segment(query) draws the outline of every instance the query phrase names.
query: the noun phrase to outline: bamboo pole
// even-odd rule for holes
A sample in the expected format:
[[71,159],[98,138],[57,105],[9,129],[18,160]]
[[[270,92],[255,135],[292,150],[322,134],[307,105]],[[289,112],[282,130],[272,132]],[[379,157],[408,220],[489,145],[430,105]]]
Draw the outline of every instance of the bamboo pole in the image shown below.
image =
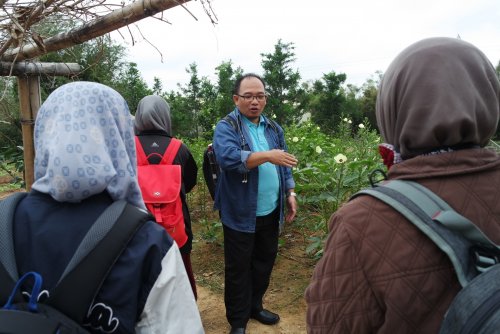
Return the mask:
[[54,63],[32,62],[18,62],[14,63],[6,62],[0,62],[0,76],[12,76],[35,75],[37,76],[42,74],[46,75],[59,76],[70,76],[75,75],[81,71],[81,66],[76,63]]
[[56,51],[80,44],[97,37],[101,36],[147,17],[190,1],[191,0],[142,0],[119,9],[97,19],[87,23],[82,26],[69,31],[49,38],[43,41],[43,45],[39,46],[35,44],[26,45],[10,49],[5,52],[0,59],[6,61],[30,59],[40,56],[44,54]]
[[22,128],[24,163],[24,178],[26,186],[26,190],[29,191],[34,180],[34,158],[35,154],[34,145],[34,124],[36,116],[41,104],[40,91],[40,78],[37,76],[25,76],[23,77],[18,77],[18,81],[20,104],[21,124]]

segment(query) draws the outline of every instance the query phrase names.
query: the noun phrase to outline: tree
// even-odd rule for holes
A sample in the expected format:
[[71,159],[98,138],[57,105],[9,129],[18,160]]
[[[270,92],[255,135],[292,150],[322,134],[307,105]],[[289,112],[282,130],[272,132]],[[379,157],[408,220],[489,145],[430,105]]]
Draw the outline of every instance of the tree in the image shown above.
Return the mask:
[[154,77],[154,81],[152,91],[154,95],[159,95],[159,96],[163,95],[163,85],[161,81],[158,77]]
[[179,83],[178,86],[183,95],[181,99],[178,95],[172,94],[168,97],[176,99],[176,108],[174,111],[175,116],[173,122],[179,132],[190,138],[198,138],[200,130],[199,125],[199,120],[202,104],[202,97],[201,93],[202,85],[202,79],[199,78],[198,74],[197,63],[191,63],[187,69],[186,67],[186,72],[191,75],[188,84],[183,87]]
[[264,70],[263,78],[266,83],[266,88],[269,95],[266,108],[269,116],[275,117],[277,122],[284,125],[291,124],[301,115],[297,115],[294,105],[296,100],[296,96],[299,85],[300,75],[298,71],[291,68],[291,64],[295,61],[294,47],[293,43],[283,43],[280,38],[274,48],[274,52],[269,54],[261,53],[262,59],[261,64]]
[[240,66],[234,69],[231,60],[226,62],[222,62],[216,69],[217,79],[217,102],[216,107],[218,111],[217,115],[219,119],[223,117],[228,113],[234,109],[233,93],[234,83],[238,77],[243,74],[243,70]]
[[0,149],[5,150],[8,148],[14,148],[18,146],[22,146],[22,137],[21,122],[19,112],[19,107],[17,91],[17,85],[15,79],[10,77],[0,77],[0,143],[1,141]]
[[163,95],[169,104],[171,109],[172,135],[179,137],[187,137],[191,134],[192,126],[190,115],[184,111],[188,110],[188,99],[180,94],[179,92],[171,91]]
[[202,107],[202,111],[200,115],[200,124],[203,130],[202,136],[207,139],[211,138],[213,134],[213,126],[222,118],[227,114],[234,109],[234,103],[232,98],[233,94],[233,88],[236,78],[242,74],[243,70],[239,67],[234,69],[231,61],[226,61],[216,67],[217,82],[215,86],[206,81],[202,86],[202,94],[204,102]]
[[363,117],[366,117],[370,123],[371,129],[378,129],[376,119],[375,109],[376,107],[376,102],[378,91],[378,87],[380,83],[382,76],[382,72],[378,71],[377,70],[375,79],[373,76],[364,83],[362,87],[361,106]]
[[109,84],[109,86],[113,88],[119,92],[127,102],[127,103],[132,114],[135,114],[139,101],[145,96],[152,94],[152,90],[149,89],[146,83],[140,74],[136,63],[130,62],[126,66],[120,73],[118,79],[116,83]]
[[[345,98],[343,105],[341,106],[341,110],[340,114],[343,115],[351,120],[353,124],[358,124],[363,123],[364,118],[362,111],[362,102],[359,98],[359,96],[361,89],[355,85],[349,84],[345,88],[341,88],[341,91]],[[355,126],[351,128],[353,132],[357,131],[358,127]]]
[[[126,64],[123,60],[125,57],[125,48],[117,44],[108,36],[102,36],[84,43],[65,49],[47,54],[41,57],[40,60],[45,62],[68,63],[77,63],[82,66],[83,71],[77,75],[71,78],[59,77],[51,77],[47,76],[41,77],[42,101],[54,90],[58,87],[70,81],[79,80],[97,82],[110,86],[116,82],[121,70]],[[44,35],[53,35],[70,29],[75,26],[75,22],[66,22],[61,19],[62,24],[52,23],[45,23],[40,25],[37,29]]]
[[342,86],[346,79],[346,75],[342,73],[338,74],[333,71],[323,75],[322,80],[317,80],[313,82],[311,93],[311,97],[309,101],[309,106],[313,122],[320,126],[323,131],[332,133],[339,123],[344,111],[346,99]]

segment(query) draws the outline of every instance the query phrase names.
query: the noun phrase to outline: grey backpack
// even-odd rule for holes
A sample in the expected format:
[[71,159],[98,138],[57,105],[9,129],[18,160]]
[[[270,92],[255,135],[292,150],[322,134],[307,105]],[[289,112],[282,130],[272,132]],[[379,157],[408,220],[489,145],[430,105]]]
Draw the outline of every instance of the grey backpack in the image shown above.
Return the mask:
[[440,333],[448,334],[467,333],[500,333],[500,264],[500,248],[490,240],[470,221],[455,211],[443,200],[427,188],[415,182],[399,180],[390,180],[373,186],[356,193],[353,197],[364,194],[372,196],[388,204],[401,213],[421,231],[425,234],[443,251],[447,254],[453,265],[462,288],[453,301],[446,313],[441,326]]

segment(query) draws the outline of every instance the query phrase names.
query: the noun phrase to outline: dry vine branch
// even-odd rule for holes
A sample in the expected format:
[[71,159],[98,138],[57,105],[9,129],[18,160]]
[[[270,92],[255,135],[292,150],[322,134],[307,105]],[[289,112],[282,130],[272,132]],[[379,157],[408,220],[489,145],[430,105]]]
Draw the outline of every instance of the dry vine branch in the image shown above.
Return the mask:
[[[183,4],[191,0],[141,0],[124,2],[100,0],[40,0],[35,2],[31,0],[0,0],[0,60],[9,61],[28,59],[76,45],[134,23],[143,18],[151,16],[166,23],[170,23],[161,15],[164,10],[180,5],[194,17]],[[42,36],[36,31],[37,25],[49,22],[52,17],[56,17],[60,23],[75,23],[63,25],[67,27],[78,26],[55,36]],[[201,4],[212,23],[216,24],[216,18],[208,0],[202,0]],[[160,17],[153,16],[160,12]],[[128,31],[132,38],[132,32]]]

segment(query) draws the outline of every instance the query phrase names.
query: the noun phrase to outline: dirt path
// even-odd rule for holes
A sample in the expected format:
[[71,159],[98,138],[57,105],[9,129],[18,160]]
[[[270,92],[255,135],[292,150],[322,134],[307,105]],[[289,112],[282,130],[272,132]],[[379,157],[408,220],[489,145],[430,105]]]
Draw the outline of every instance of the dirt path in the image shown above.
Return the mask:
[[[314,261],[304,255],[304,243],[301,234],[291,229],[281,236],[280,248],[272,274],[270,285],[264,297],[264,307],[279,314],[281,319],[278,324],[271,326],[264,325],[251,319],[247,326],[247,334],[306,334],[305,320],[306,306],[303,295],[312,273]],[[221,245],[215,242],[209,243],[198,239],[193,245],[193,251],[191,257],[197,282],[198,296],[198,304],[206,334],[222,334],[229,333],[230,327],[226,320],[223,296],[224,284],[224,269],[223,250]]]
[[[206,288],[199,286],[197,287],[198,295],[198,305],[202,319],[203,325],[207,334],[220,334],[229,333],[230,327],[227,322],[225,316],[225,311],[223,298],[221,295],[212,293]],[[293,312],[292,313],[280,312],[281,321],[278,324],[271,326],[264,325],[254,320],[250,320],[247,327],[247,334],[301,334],[306,333],[305,322],[305,314]]]
[[[301,233],[291,228],[281,238],[281,245],[273,271],[270,285],[264,299],[264,306],[279,314],[281,319],[278,324],[271,326],[264,325],[254,320],[250,320],[247,326],[247,334],[306,334],[305,317],[306,307],[303,294],[312,273],[314,262],[304,254],[304,242]],[[198,296],[198,305],[206,334],[224,334],[229,333],[230,327],[226,320],[223,296],[223,279],[224,275],[222,246],[215,242],[205,242],[199,239],[193,244],[192,260],[197,282]],[[16,190],[0,192],[0,199],[4,198]],[[195,224],[193,229],[196,237],[201,226]]]

